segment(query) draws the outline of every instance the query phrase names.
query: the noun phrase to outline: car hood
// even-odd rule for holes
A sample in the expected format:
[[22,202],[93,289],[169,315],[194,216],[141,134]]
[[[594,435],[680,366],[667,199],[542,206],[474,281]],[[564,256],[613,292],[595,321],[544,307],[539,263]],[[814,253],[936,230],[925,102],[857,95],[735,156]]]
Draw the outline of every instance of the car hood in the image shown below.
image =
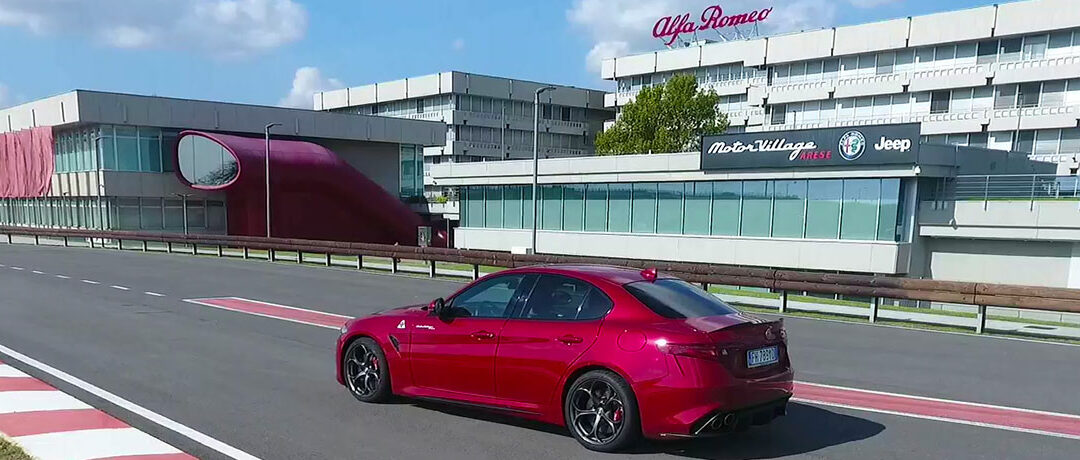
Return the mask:
[[423,309],[427,307],[427,304],[417,304],[415,305],[411,305],[392,308],[373,313],[369,316],[410,316],[425,315],[428,313]]

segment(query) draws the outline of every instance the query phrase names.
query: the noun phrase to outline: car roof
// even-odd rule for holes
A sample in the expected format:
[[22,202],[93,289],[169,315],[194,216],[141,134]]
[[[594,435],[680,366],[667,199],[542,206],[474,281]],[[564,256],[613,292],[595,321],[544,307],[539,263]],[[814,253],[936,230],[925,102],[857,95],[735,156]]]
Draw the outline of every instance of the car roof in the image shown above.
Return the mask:
[[592,281],[602,280],[621,285],[646,279],[641,273],[641,269],[616,266],[595,264],[550,264],[516,268],[505,272],[534,273],[543,273],[573,275]]

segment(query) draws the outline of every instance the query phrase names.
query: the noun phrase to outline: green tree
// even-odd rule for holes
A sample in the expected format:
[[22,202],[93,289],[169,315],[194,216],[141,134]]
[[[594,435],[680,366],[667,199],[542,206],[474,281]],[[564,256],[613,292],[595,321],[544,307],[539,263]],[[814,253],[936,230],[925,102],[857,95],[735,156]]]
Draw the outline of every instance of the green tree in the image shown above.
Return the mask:
[[688,74],[680,74],[669,79],[666,84],[642,89],[638,94],[635,101],[623,106],[619,117],[613,126],[597,135],[596,148],[598,154],[603,155],[650,153],[666,153],[698,150],[701,136],[720,134],[728,128],[728,116],[718,111],[719,96],[713,91],[699,91],[695,77]]

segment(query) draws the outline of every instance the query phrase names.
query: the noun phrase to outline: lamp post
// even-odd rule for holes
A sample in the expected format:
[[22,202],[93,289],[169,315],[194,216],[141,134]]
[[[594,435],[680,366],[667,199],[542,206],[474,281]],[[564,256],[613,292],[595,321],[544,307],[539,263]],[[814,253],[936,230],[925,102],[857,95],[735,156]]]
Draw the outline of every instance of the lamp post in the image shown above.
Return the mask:
[[531,249],[533,254],[537,254],[538,202],[538,159],[539,137],[540,95],[545,92],[557,89],[551,85],[537,89],[535,92],[534,105],[534,132],[532,186],[532,210],[533,214],[531,238]]
[[174,195],[182,199],[182,208],[183,230],[185,235],[189,234],[188,220],[188,216],[186,202],[188,197],[193,195],[189,193],[174,193]]
[[266,155],[265,162],[265,187],[266,209],[266,237],[271,238],[271,213],[270,182],[270,158],[271,148],[270,129],[276,126],[281,126],[281,123],[270,123],[265,126],[265,151]]

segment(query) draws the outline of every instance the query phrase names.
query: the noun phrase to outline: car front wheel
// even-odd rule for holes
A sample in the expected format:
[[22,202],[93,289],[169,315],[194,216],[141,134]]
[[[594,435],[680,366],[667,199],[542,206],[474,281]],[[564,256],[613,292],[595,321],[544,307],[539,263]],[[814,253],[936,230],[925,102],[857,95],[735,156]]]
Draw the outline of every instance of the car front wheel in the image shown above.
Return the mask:
[[388,366],[382,349],[372,338],[364,337],[353,341],[347,349],[343,359],[343,368],[347,387],[352,395],[357,399],[364,402],[383,402],[388,400],[391,395]]
[[640,439],[640,425],[638,409],[631,387],[619,375],[607,370],[596,370],[585,373],[574,382],[566,395],[564,403],[564,412],[565,422],[572,435],[584,446],[591,450],[603,452],[615,452],[629,447]]

